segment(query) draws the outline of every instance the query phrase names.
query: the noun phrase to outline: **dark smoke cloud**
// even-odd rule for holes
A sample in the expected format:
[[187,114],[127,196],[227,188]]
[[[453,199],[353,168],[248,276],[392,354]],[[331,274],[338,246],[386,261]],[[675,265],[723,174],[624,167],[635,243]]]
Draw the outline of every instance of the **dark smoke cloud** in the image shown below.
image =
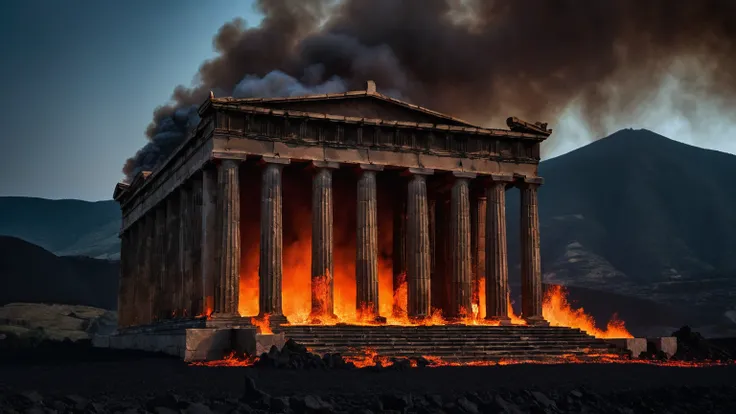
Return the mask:
[[[496,0],[346,0],[339,2],[320,0],[261,0],[257,5],[265,17],[259,27],[245,28],[242,19],[225,24],[212,41],[219,56],[202,64],[198,76],[199,86],[189,89],[179,86],[172,95],[173,104],[157,108],[147,132],[150,142],[125,164],[123,171],[128,178],[143,169],[150,169],[171,153],[197,121],[195,109],[212,89],[219,96],[285,96],[316,92],[331,92],[361,88],[365,80],[375,79],[381,91],[485,125],[493,125],[510,114],[553,123],[574,102],[580,109],[582,118],[592,132],[602,131],[602,121],[612,114],[629,114],[641,109],[639,105],[656,94],[665,76],[677,65],[695,68],[679,79],[689,93],[736,110],[736,1],[726,0]],[[673,103],[674,110],[688,117],[695,111],[692,99]]]

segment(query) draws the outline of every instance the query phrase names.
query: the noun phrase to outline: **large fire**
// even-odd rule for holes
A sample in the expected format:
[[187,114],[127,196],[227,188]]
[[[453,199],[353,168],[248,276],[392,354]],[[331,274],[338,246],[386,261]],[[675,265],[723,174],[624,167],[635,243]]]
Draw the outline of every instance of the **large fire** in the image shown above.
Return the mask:
[[[302,201],[311,199],[311,179],[309,174],[293,174],[284,181],[284,193],[290,195],[283,198],[283,260],[282,297],[283,311],[290,324],[374,324],[377,318],[369,312],[356,310],[355,250],[356,204],[354,177],[334,174],[333,274],[322,275],[313,282],[311,274],[311,207]],[[407,287],[405,275],[399,275],[395,287],[392,262],[393,234],[392,192],[379,192],[378,239],[378,258],[379,290],[378,311],[389,325],[409,325],[416,324],[435,325],[448,323],[439,310],[433,310],[432,317],[420,322],[410,321],[407,315]],[[241,229],[242,245],[239,311],[242,316],[259,315],[259,288],[258,277],[259,255],[259,203],[241,203]],[[581,309],[574,309],[568,304],[564,289],[554,288],[547,291],[544,300],[544,316],[552,325],[578,328],[599,338],[632,337],[621,321],[613,319],[605,329],[598,328],[592,318]],[[474,324],[494,324],[485,320],[485,281],[481,279],[477,282],[478,292],[473,292],[473,307],[465,311],[465,317],[459,323]],[[508,314],[513,324],[526,324],[514,311],[509,300]],[[329,313],[328,291],[331,283],[334,290],[334,315]],[[257,194],[258,183],[250,180],[243,180],[243,185],[253,187],[249,190]],[[378,186],[390,190],[391,183],[383,182]],[[256,320],[264,332],[265,319]],[[313,310],[312,300],[318,302]],[[384,210],[379,206],[390,206]]]
[[[354,274],[354,263],[349,256],[336,254],[334,282],[334,315],[313,315],[312,310],[312,295],[322,303],[326,302],[330,275],[323,276],[312,286],[310,262],[311,241],[307,234],[304,238],[285,247],[284,255],[283,300],[284,313],[291,324],[333,324],[337,323],[364,324],[374,323],[373,318],[356,310],[356,292]],[[581,308],[575,309],[568,303],[566,289],[554,285],[545,292],[543,314],[552,326],[563,326],[580,329],[598,338],[633,338],[622,322],[614,316],[604,329],[598,328],[592,317]],[[439,310],[435,310],[431,318],[422,322],[411,322],[406,314],[407,294],[406,278],[401,276],[397,290],[393,289],[392,266],[390,260],[381,258],[379,262],[379,310],[381,315],[387,319],[387,324],[398,325],[412,325],[418,323],[429,325],[438,325],[447,323]],[[242,274],[240,289],[240,315],[258,315],[258,275],[256,267]],[[494,323],[485,320],[485,280],[480,279],[477,301],[462,322],[473,325]],[[508,314],[513,324],[524,325],[525,321],[515,312],[509,300]],[[267,332],[267,323],[262,319],[253,319],[263,332]],[[257,256],[249,262],[257,264]]]

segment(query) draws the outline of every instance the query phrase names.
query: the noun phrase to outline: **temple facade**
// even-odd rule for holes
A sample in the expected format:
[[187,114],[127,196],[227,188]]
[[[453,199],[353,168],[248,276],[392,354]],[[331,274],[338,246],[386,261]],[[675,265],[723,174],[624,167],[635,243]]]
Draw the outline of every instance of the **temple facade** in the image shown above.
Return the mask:
[[[244,232],[258,232],[258,312],[277,324],[285,322],[283,298],[284,268],[284,202],[294,196],[283,183],[292,176],[310,176],[311,208],[311,280],[334,274],[334,218],[340,187],[332,184],[338,175],[354,189],[354,220],[356,311],[372,314],[380,323],[378,250],[381,211],[391,212],[393,283],[405,276],[407,287],[407,314],[412,319],[428,318],[436,307],[448,318],[461,318],[477,303],[479,280],[485,279],[486,318],[506,323],[509,302],[506,215],[506,193],[520,191],[522,316],[529,324],[546,324],[542,316],[542,288],[538,207],[540,145],[551,133],[544,124],[533,124],[509,117],[507,129],[488,129],[377,93],[374,82],[368,82],[365,91],[283,98],[216,98],[212,96],[199,107],[200,123],[188,139],[155,171],[139,173],[130,183],[118,183],[113,194],[122,208],[119,325],[125,328],[206,316],[228,319],[257,315],[239,315],[242,248],[253,240],[245,238]],[[334,313],[334,286],[330,283],[325,297],[312,297],[311,309],[317,314]],[[390,183],[392,195],[382,206],[379,195]],[[244,205],[255,206],[256,217],[242,217]]]

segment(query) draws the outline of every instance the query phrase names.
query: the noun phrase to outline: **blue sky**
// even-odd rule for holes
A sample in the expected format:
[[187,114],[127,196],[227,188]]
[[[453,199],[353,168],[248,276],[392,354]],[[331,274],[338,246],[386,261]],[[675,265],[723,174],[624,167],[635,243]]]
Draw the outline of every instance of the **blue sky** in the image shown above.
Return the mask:
[[146,142],[144,131],[155,107],[168,101],[175,86],[179,84],[189,85],[202,61],[213,56],[212,38],[222,24],[238,16],[245,18],[249,25],[257,25],[261,19],[252,9],[252,1],[232,0],[201,1],[193,0],[46,0],[5,0],[0,7],[0,57],[0,89],[3,95],[0,116],[0,195],[26,195],[50,198],[110,199],[115,182],[122,178],[121,168],[125,160]]
[[[223,23],[242,16],[252,27],[261,21],[249,0],[5,0],[0,4],[0,55],[2,59],[0,66],[0,126],[0,196],[15,195],[92,200],[111,199],[113,185],[123,177],[121,170],[123,162],[146,143],[144,133],[155,107],[168,101],[175,86],[179,84],[190,85],[203,60],[213,57],[212,38]],[[736,118],[717,102],[692,95],[679,82],[676,70],[663,77],[659,93],[637,104],[628,115],[611,115],[604,123],[607,134],[626,127],[647,128],[671,138],[698,146],[736,153]],[[548,120],[556,133],[543,150],[546,157],[556,156],[588,143],[593,137],[580,122],[579,109],[573,101],[557,120]],[[677,114],[675,103],[690,100],[698,122],[692,123]]]

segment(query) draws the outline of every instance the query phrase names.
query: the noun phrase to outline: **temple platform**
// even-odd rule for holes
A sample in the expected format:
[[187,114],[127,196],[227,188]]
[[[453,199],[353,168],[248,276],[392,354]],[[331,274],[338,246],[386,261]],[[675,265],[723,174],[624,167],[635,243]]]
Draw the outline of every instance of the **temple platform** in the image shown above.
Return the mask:
[[237,318],[230,320],[204,319],[172,321],[124,329],[109,337],[100,337],[93,340],[96,346],[120,349],[132,349],[164,353],[190,361],[208,361],[221,359],[233,352],[255,356],[267,351],[274,345],[280,348],[289,338],[305,346],[312,352],[322,355],[326,353],[339,353],[345,356],[358,356],[372,354],[389,357],[436,357],[448,362],[492,361],[509,360],[594,360],[604,355],[624,356],[642,352],[627,345],[638,339],[606,340],[598,339],[578,329],[559,327],[514,325],[508,326],[464,325],[404,326],[388,325],[295,325],[273,326],[274,334],[262,334],[257,327],[250,324],[250,318]]
[[346,356],[365,355],[368,350],[381,356],[398,357],[438,357],[449,362],[558,359],[571,357],[579,360],[592,359],[603,354],[625,355],[626,351],[607,342],[589,335],[579,329],[515,325],[508,326],[459,325],[409,326],[373,326],[339,325],[330,326],[314,325],[287,325],[274,330],[304,345],[313,353],[339,353]]

